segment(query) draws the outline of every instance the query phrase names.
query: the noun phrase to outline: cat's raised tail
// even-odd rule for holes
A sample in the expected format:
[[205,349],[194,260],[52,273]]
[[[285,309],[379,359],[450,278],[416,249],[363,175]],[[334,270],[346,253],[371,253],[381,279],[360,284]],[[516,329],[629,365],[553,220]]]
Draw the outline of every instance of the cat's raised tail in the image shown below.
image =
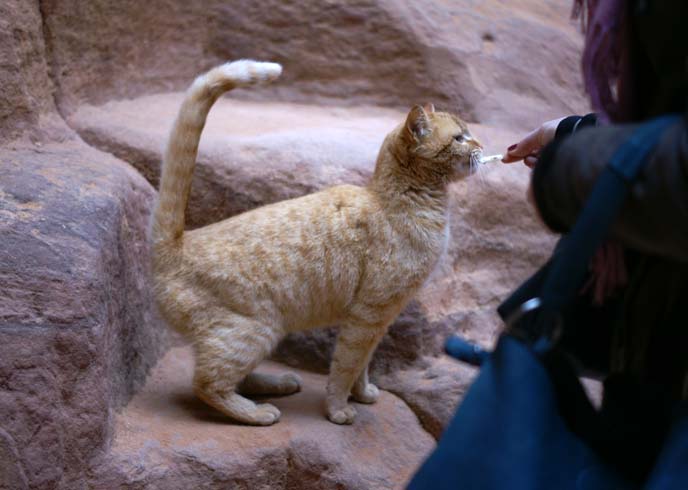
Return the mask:
[[198,77],[187,91],[185,97],[173,126],[164,156],[158,198],[153,216],[151,234],[153,246],[176,243],[184,232],[185,211],[190,191],[200,138],[210,108],[223,93],[238,87],[243,87],[274,80],[280,76],[282,69],[281,64],[248,60],[238,60],[221,65]]

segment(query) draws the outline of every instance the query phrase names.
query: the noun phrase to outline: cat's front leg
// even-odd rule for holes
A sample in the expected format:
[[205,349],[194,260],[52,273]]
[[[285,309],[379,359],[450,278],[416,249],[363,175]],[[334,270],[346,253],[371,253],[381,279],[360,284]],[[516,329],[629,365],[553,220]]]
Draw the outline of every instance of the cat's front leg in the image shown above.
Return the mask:
[[385,332],[385,328],[377,326],[348,325],[341,328],[331,366],[327,389],[327,415],[330,421],[339,424],[351,424],[355,417],[356,409],[347,402],[355,383],[366,367],[374,350]]

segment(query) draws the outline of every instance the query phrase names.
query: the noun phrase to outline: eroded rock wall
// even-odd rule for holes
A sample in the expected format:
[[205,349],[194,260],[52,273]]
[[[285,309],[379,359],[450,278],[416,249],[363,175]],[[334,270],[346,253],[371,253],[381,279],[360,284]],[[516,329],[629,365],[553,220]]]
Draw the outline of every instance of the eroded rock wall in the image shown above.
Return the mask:
[[569,1],[540,2],[536,0],[463,2],[431,0],[405,2],[397,0],[309,1],[288,0],[183,2],[178,0],[120,1],[43,0],[41,4],[49,63],[56,84],[59,106],[68,113],[84,102],[100,104],[108,100],[182,89],[201,71],[223,61],[245,57],[278,61],[285,66],[285,74],[279,85],[261,92],[249,91],[244,96],[263,99],[266,93],[280,100],[315,103],[372,104],[409,108],[414,103],[433,101],[438,107],[451,108],[475,122],[530,126],[559,114],[581,111],[587,106],[581,92],[581,79],[578,74],[580,41],[576,26],[569,20]]

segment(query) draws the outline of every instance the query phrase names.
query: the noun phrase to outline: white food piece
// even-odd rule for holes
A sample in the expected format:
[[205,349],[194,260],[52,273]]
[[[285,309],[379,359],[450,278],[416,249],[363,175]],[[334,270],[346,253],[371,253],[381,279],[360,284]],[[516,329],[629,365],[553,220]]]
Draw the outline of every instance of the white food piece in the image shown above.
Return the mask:
[[501,161],[504,155],[500,154],[496,154],[496,155],[485,156],[480,158],[480,164],[485,164],[490,163],[493,161]]

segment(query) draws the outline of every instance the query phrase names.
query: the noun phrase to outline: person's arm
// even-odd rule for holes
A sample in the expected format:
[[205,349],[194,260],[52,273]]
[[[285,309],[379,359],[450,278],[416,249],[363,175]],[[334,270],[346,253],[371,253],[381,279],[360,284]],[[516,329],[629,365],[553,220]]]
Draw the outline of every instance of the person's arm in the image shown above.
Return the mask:
[[517,162],[522,160],[529,168],[533,168],[537,163],[540,152],[549,142],[556,138],[562,138],[586,127],[594,126],[598,123],[596,114],[592,113],[585,116],[574,115],[562,118],[554,119],[546,122],[526,135],[523,139],[507,148],[502,161],[507,164]]
[[[688,262],[688,127],[684,118],[665,132],[633,188],[618,220],[612,231],[612,236],[623,245],[648,253]],[[601,170],[605,167],[614,151],[635,131],[638,125],[617,125],[584,129],[570,136],[556,139],[542,150],[532,178],[534,199],[542,218],[551,229],[558,232],[566,232],[574,223]]]

